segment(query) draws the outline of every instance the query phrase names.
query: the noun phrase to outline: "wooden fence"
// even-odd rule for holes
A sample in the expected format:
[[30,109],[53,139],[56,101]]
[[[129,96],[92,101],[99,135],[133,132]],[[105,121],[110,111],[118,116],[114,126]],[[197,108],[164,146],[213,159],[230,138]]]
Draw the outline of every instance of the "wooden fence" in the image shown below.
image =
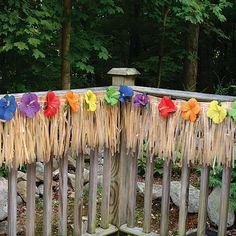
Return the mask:
[[[83,193],[84,154],[82,153],[76,157],[76,177],[74,209],[73,235],[77,236],[102,235],[145,235],[156,236],[156,233],[151,232],[152,189],[153,185],[153,162],[150,156],[147,156],[145,185],[143,228],[136,227],[135,215],[136,201],[137,161],[137,153],[128,158],[124,147],[126,142],[125,138],[121,135],[121,152],[112,156],[109,150],[105,149],[104,153],[101,214],[101,222],[100,227],[97,227],[96,219],[97,207],[97,191],[98,177],[97,173],[98,165],[98,150],[92,150],[90,156],[89,192],[88,213],[88,222],[87,233],[83,234],[82,229]],[[59,188],[58,235],[68,235],[67,228],[67,183],[68,157],[64,156],[60,162],[59,173]],[[53,170],[51,160],[45,164],[44,173],[43,216],[43,235],[47,236],[52,234],[52,176]],[[35,193],[36,165],[34,163],[27,166],[27,172],[26,235],[30,236],[35,235]],[[160,232],[160,236],[167,236],[168,232],[170,196],[171,164],[168,160],[163,165],[164,171],[162,183],[162,196],[161,209]],[[17,234],[17,222],[16,215],[17,205],[16,201],[17,197],[16,189],[17,181],[17,170],[13,167],[9,169],[8,204],[8,235],[13,236]],[[157,96],[168,95],[178,98],[187,98],[194,97],[205,102],[214,99],[221,101],[230,101],[235,100],[235,97],[223,96],[150,88],[138,87],[134,86],[133,90],[144,92]],[[186,223],[188,200],[188,195],[190,168],[183,157],[181,177],[181,199],[179,211],[179,236],[184,236],[186,233]],[[200,199],[198,217],[198,236],[205,236],[206,226],[209,172],[209,166],[202,166],[201,174],[200,193]],[[231,169],[230,167],[223,167],[222,188],[220,214],[220,223],[218,233],[219,236],[224,236],[226,235]],[[132,85],[132,78],[135,74],[120,73],[116,71],[113,75],[116,79],[124,84],[127,76],[130,85]],[[105,88],[93,88],[93,91],[99,91]],[[62,90],[60,94],[65,94]]]

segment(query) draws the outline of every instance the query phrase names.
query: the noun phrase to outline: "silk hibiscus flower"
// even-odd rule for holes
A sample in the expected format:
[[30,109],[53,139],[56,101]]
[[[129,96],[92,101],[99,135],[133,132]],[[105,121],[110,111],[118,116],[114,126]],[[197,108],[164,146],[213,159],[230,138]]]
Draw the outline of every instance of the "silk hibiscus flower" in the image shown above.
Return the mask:
[[169,114],[175,112],[176,112],[177,109],[175,105],[171,99],[167,96],[164,96],[161,100],[158,106],[158,107],[160,114],[163,118],[168,118]]
[[121,103],[123,103],[127,100],[131,99],[131,97],[132,97],[134,93],[132,88],[131,88],[127,86],[124,85],[120,86],[119,93],[120,91],[120,97],[119,99]]
[[55,93],[53,91],[49,91],[51,92],[48,92],[47,97],[46,107],[44,111],[44,115],[50,117],[55,116],[55,114],[56,114],[58,110],[60,105],[60,101],[58,97],[56,97]]
[[149,100],[147,95],[143,93],[139,93],[141,94],[136,94],[134,100],[134,105],[137,107],[146,107],[148,104]]
[[183,103],[181,107],[182,115],[182,117],[186,120],[188,120],[192,122],[195,122],[200,111],[200,106],[196,99],[194,98],[192,98],[188,101]]
[[210,104],[210,105],[207,111],[207,115],[211,120],[212,118],[213,122],[217,124],[222,123],[225,118],[227,114],[226,109],[222,106],[218,104],[218,101],[212,101]]
[[79,101],[79,96],[71,91],[70,91],[66,93],[66,97],[67,101],[70,106],[72,111],[74,112],[78,112],[79,110],[79,104],[78,99]]
[[85,107],[86,107],[88,111],[95,111],[97,106],[96,105],[97,99],[95,94],[90,90],[89,90],[85,93],[84,97],[84,101]]
[[33,118],[40,109],[40,104],[39,104],[37,95],[32,93],[26,93],[28,94],[24,94],[19,105],[19,109],[21,113],[25,115],[25,116],[29,118]]
[[17,104],[14,96],[9,96],[7,95],[0,99],[0,118],[2,121],[11,120],[13,117],[17,107]]

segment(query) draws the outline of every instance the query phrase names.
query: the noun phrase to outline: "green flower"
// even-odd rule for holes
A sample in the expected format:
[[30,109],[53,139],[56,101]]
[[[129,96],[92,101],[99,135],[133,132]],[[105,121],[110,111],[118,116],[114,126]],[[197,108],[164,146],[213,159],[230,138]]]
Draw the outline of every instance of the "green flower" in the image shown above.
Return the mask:
[[235,122],[236,120],[236,102],[235,100],[232,104],[231,110],[228,111],[229,116],[231,116]]
[[112,86],[111,86],[107,88],[104,98],[105,102],[109,105],[115,106],[118,103],[120,95],[120,92],[115,90],[116,89]]

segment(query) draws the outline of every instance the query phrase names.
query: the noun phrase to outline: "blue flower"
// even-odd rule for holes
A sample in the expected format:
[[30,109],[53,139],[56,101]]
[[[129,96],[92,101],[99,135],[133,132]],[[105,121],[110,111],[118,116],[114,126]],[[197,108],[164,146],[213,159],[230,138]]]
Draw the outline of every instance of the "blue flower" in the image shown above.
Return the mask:
[[13,117],[17,107],[17,104],[14,96],[9,96],[8,95],[4,96],[4,97],[0,99],[0,119],[3,120],[11,120]]
[[121,103],[124,103],[125,101],[130,99],[134,94],[133,89],[127,86],[123,85],[119,87],[121,88],[119,90],[120,94],[120,98],[119,99]]

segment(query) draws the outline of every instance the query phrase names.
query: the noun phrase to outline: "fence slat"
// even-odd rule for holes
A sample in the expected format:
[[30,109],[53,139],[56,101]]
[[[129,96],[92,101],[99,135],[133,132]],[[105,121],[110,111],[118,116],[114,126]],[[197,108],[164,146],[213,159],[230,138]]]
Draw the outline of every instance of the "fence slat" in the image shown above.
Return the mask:
[[83,185],[84,179],[83,175],[84,171],[84,156],[83,154],[79,154],[77,157],[76,162],[76,167],[75,186],[75,195],[74,214],[74,225],[73,234],[74,236],[78,236],[82,235],[82,223],[83,205]]
[[110,149],[105,148],[104,152],[104,156],[103,175],[103,188],[102,195],[101,214],[101,226],[104,230],[105,229],[109,228],[109,212],[110,194],[111,175],[111,162],[112,158],[111,153],[109,150]]
[[162,184],[162,193],[161,210],[161,214],[160,235],[163,236],[167,236],[168,234],[169,218],[169,214],[170,196],[170,192],[171,174],[171,162],[170,160],[166,160],[164,163],[164,170]]
[[96,148],[95,151],[91,150],[90,157],[90,164],[89,183],[89,194],[88,213],[88,227],[87,232],[90,234],[95,234],[96,230],[96,205],[97,187],[97,178],[98,160],[98,151]]
[[43,205],[43,235],[46,236],[50,236],[51,234],[51,230],[52,212],[52,169],[52,158],[50,158],[49,162],[46,163],[44,167],[44,186]]
[[132,228],[133,227],[135,226],[135,217],[136,199],[136,195],[137,173],[137,152],[133,154],[135,155],[131,155],[128,160],[129,162],[129,170],[127,174],[129,175],[128,196],[127,222],[127,226]]
[[28,164],[27,167],[27,193],[26,212],[26,234],[27,236],[31,236],[35,235],[35,198],[36,180],[36,164],[35,162],[31,164]]
[[178,225],[179,232],[178,236],[185,236],[186,232],[186,221],[188,206],[189,185],[189,171],[190,173],[189,167],[187,162],[187,158],[184,156],[183,155],[182,161],[182,165],[181,182],[181,193],[180,198],[179,217],[179,227]]
[[144,214],[143,229],[144,233],[150,233],[151,231],[151,219],[152,201],[153,182],[153,157],[149,155],[147,155],[146,171],[145,180],[145,184],[144,203]]
[[8,187],[8,235],[11,236],[16,236],[17,232],[17,223],[16,219],[17,215],[17,207],[16,200],[17,194],[16,190],[17,176],[17,171],[14,164],[13,165],[13,166],[9,168]]
[[197,236],[205,236],[206,234],[206,226],[207,212],[208,194],[209,190],[208,192],[209,173],[209,166],[206,165],[202,167],[201,174],[200,194],[199,205],[198,219],[198,223]]
[[60,158],[59,161],[59,200],[58,219],[58,225],[59,235],[64,236],[68,235],[67,234],[67,204],[68,176],[68,156],[67,154]]
[[230,190],[231,174],[232,168],[224,166],[223,170],[222,181],[221,197],[220,214],[218,234],[218,236],[224,236],[226,235],[227,225],[228,212],[229,204],[229,196]]

